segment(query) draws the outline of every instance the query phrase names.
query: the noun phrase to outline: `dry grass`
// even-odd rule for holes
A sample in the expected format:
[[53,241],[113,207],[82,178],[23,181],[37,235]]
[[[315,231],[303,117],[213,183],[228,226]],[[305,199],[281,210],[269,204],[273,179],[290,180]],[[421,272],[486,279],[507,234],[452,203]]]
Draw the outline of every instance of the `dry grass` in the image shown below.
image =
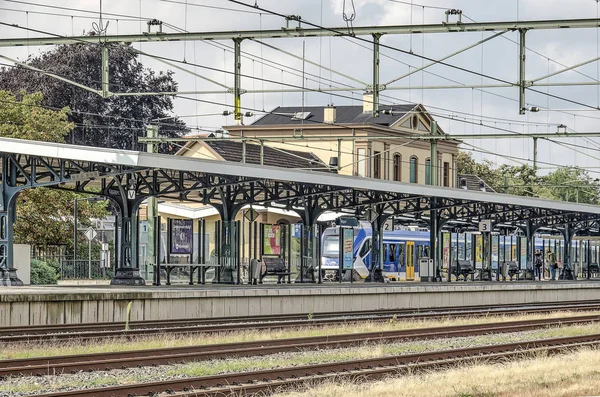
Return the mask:
[[[579,326],[560,327],[499,335],[483,335],[472,337],[453,338],[424,341],[408,341],[386,344],[376,344],[366,343],[362,346],[343,349],[281,353],[259,357],[235,358],[188,363],[151,368],[131,369],[57,376],[47,376],[39,378],[31,377],[8,379],[4,382],[0,382],[0,396],[13,396],[71,389],[76,389],[103,385],[107,386],[156,381],[181,377],[205,376],[229,372],[243,372],[293,366],[361,359],[401,354],[440,350],[480,345],[504,343],[564,336],[584,335],[598,332],[598,323]],[[338,386],[330,386],[316,388],[317,396],[328,396],[332,387],[337,392]],[[363,386],[349,385],[345,387],[355,390],[355,395],[372,395],[361,391]],[[449,395],[465,397],[470,395],[456,393]],[[465,373],[459,378],[465,380]]]
[[342,380],[321,385],[301,391],[275,394],[279,397],[409,397],[428,397],[432,396],[447,397],[562,397],[598,395],[600,390],[600,351],[596,349],[585,349],[574,353],[549,357],[541,355],[531,358],[500,364],[475,364],[454,369],[389,379],[372,383],[366,382],[351,382]]
[[588,312],[557,312],[550,314],[510,316],[497,316],[434,320],[392,320],[383,323],[377,322],[370,322],[314,328],[304,327],[295,329],[275,330],[253,330],[250,325],[246,330],[221,334],[205,335],[174,335],[164,334],[149,336],[140,336],[132,340],[116,339],[106,339],[83,343],[76,341],[59,341],[52,343],[18,343],[3,347],[0,353],[0,359],[8,359],[106,352],[162,348],[181,346],[202,345],[278,339],[368,332],[450,326],[466,324],[477,324],[549,318],[570,317],[596,314],[600,314],[597,310]]

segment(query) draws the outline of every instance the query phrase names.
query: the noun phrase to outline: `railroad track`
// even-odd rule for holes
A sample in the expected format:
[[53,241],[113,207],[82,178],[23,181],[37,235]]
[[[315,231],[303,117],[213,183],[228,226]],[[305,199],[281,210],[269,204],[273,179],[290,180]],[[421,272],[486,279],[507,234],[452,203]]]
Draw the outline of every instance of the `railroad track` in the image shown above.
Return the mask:
[[476,358],[480,359],[495,360],[522,356],[524,352],[547,351],[550,355],[575,348],[600,345],[600,334],[582,336],[548,339],[504,344],[391,356],[304,366],[289,367],[240,373],[231,373],[216,375],[100,388],[44,394],[36,397],[103,397],[126,396],[157,396],[163,392],[172,397],[218,397],[233,395],[237,396],[268,392],[297,385],[301,385],[309,381],[312,383],[340,377],[368,379],[374,379],[405,372],[456,365]]
[[29,342],[39,342],[69,340],[85,341],[109,338],[149,336],[155,336],[160,333],[179,334],[210,333],[230,332],[248,329],[285,329],[301,327],[315,327],[367,321],[383,321],[407,319],[429,319],[471,317],[497,315],[512,315],[528,313],[546,313],[560,311],[581,311],[600,310],[600,301],[585,302],[570,302],[555,304],[504,305],[494,306],[477,306],[414,310],[385,310],[373,312],[324,313],[312,315],[301,314],[276,316],[263,316],[231,317],[216,319],[194,319],[135,322],[129,323],[129,330],[125,332],[125,323],[112,323],[18,327],[0,327],[0,343]]
[[0,360],[0,379],[10,376],[33,375],[48,375],[86,371],[106,370],[139,366],[149,366],[196,361],[256,356],[286,352],[294,352],[308,350],[344,348],[363,345],[367,343],[390,343],[402,340],[419,340],[452,337],[460,337],[487,334],[516,332],[555,326],[574,325],[595,322],[600,322],[600,315],[581,316],[551,319],[529,320],[508,322],[415,329],[310,337],[208,345],[187,346],[183,347],[77,355],[5,360]]

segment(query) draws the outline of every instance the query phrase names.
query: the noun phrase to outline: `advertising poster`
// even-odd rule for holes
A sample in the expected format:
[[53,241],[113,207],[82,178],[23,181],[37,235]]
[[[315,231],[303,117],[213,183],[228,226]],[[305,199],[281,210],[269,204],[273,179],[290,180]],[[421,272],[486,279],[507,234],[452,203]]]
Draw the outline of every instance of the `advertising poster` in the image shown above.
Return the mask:
[[451,235],[448,233],[443,233],[442,237],[443,239],[443,262],[442,267],[447,269],[449,265],[450,261],[450,251]]
[[476,235],[476,250],[475,248],[476,256],[476,266],[477,268],[481,268],[483,263],[483,236],[481,235]]
[[193,221],[188,219],[171,219],[171,254],[192,254],[193,229]]
[[530,269],[532,266],[527,264],[527,239],[523,237],[520,238],[521,242],[520,265],[520,269],[522,265],[522,267],[529,266]]
[[281,255],[281,225],[263,225],[264,229],[263,246],[263,255]]
[[498,268],[499,254],[499,236],[497,235],[493,235],[492,238],[492,266],[493,270]]
[[343,269],[348,270],[353,268],[353,256],[354,234],[354,230],[350,228],[343,228]]

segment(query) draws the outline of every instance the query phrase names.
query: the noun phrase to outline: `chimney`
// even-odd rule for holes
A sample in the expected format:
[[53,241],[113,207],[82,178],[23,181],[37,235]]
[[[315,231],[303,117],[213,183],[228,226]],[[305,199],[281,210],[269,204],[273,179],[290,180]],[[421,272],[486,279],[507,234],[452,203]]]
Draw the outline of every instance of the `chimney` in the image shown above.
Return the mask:
[[328,124],[332,124],[336,123],[336,109],[333,105],[329,105],[324,108],[324,123]]
[[363,94],[363,113],[372,113],[373,111],[373,96],[372,92],[368,91]]

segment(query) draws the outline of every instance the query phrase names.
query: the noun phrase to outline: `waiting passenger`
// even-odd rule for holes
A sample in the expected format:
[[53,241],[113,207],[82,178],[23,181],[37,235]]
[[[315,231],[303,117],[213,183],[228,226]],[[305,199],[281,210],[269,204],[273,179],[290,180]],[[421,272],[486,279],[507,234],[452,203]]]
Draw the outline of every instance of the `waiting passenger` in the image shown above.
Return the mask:
[[551,280],[555,280],[556,274],[556,270],[558,266],[556,259],[556,255],[554,254],[550,248],[549,247],[546,257],[546,262],[549,270],[550,278]]
[[536,249],[535,253],[534,262],[535,272],[534,281],[536,276],[540,282],[541,281],[543,276],[543,260],[541,255],[541,251],[538,249]]

